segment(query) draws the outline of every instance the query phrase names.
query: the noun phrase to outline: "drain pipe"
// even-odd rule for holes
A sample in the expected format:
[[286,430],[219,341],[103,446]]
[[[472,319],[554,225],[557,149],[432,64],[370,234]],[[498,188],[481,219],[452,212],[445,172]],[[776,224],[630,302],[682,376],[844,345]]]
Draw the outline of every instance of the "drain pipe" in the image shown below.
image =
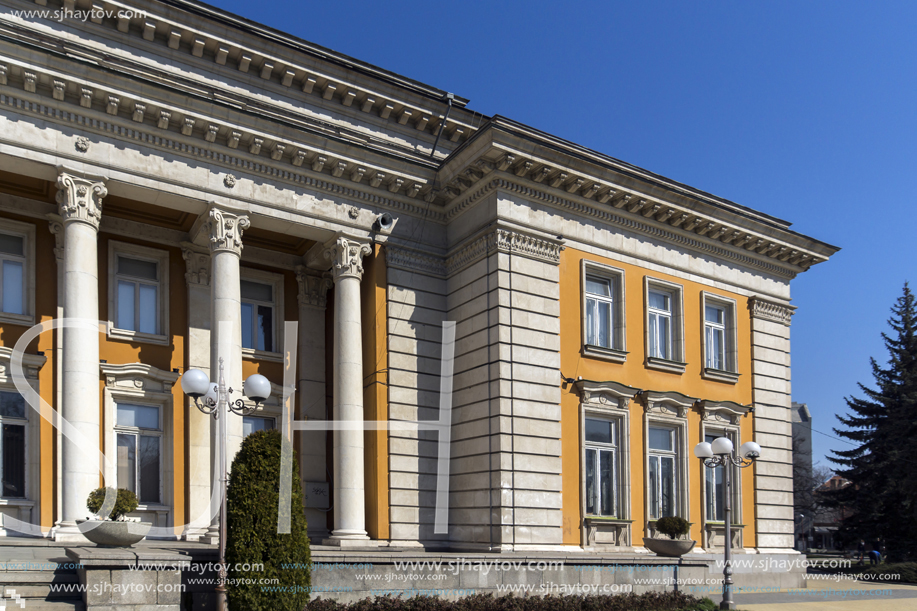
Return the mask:
[[447,121],[454,101],[454,94],[448,92],[445,97],[448,105],[444,118],[441,124],[430,155],[431,159],[433,158]]

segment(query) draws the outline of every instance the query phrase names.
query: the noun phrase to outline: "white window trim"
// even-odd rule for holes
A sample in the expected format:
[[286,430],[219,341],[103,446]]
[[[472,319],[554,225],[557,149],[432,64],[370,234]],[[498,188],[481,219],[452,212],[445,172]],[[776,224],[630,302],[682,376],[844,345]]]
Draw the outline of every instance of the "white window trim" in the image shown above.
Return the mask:
[[[738,382],[740,375],[738,370],[737,331],[737,305],[736,300],[706,292],[701,293],[701,317],[702,371],[702,377],[712,380],[734,384]],[[726,369],[721,370],[707,367],[706,323],[706,307],[708,303],[725,309],[725,318],[724,323],[725,331],[724,335],[726,343],[724,352],[726,364]]]
[[[111,240],[108,243],[109,260],[108,265],[109,287],[108,334],[108,338],[162,345],[170,345],[169,324],[169,255],[168,251]],[[150,334],[118,328],[114,319],[117,318],[117,258],[119,254],[132,258],[157,262],[159,271],[158,304],[160,334]]]
[[[684,290],[682,285],[669,282],[647,276],[644,280],[644,333],[645,367],[673,373],[684,373],[686,368],[684,338],[684,315],[683,298]],[[672,352],[671,359],[664,359],[650,356],[650,330],[649,294],[651,289],[669,293],[672,297],[672,309],[671,318],[672,322],[671,339]]]
[[[583,352],[584,356],[596,358],[619,363],[624,363],[628,354],[626,350],[626,313],[625,274],[624,270],[593,261],[588,261],[584,259],[581,265],[581,276],[582,338]],[[613,320],[612,335],[612,347],[605,347],[587,344],[588,337],[586,303],[587,298],[586,287],[586,275],[594,276],[609,280],[611,285],[612,316]]]
[[[649,430],[651,426],[656,426],[674,429],[676,434],[675,444],[676,510],[677,515],[690,522],[690,516],[688,458],[688,430],[687,411],[696,404],[697,399],[675,392],[642,391],[641,396],[645,402],[643,440],[644,466],[644,478],[648,483],[649,471]],[[648,485],[644,485],[644,516],[647,526],[648,536],[655,536],[655,518],[650,518],[650,493]]]
[[284,286],[284,278],[283,274],[244,267],[240,267],[240,279],[265,284],[272,285],[274,298],[273,309],[273,341],[274,351],[265,351],[242,347],[242,354],[244,359],[283,362],[282,351],[278,349],[281,343],[284,314],[283,304],[284,296],[283,290]]
[[[26,402],[26,418],[28,422],[26,434],[26,477],[24,498],[0,498],[0,513],[13,516],[23,522],[36,524],[39,516],[33,521],[33,509],[39,504],[41,487],[40,482],[41,453],[40,424],[41,418],[38,411]],[[23,354],[23,369],[27,382],[36,394],[40,393],[39,386],[38,373],[48,359],[42,354]],[[0,346],[0,390],[19,394],[13,382],[10,365],[13,349]],[[0,536],[5,536],[12,532],[0,526]]]
[[[590,540],[590,531],[605,525],[620,532],[617,547],[629,547],[631,543],[631,494],[630,403],[642,390],[614,382],[595,382],[580,380],[575,384],[581,397],[579,425],[580,435],[580,463],[581,515],[585,524],[582,533],[582,545],[585,550],[595,545]],[[617,466],[618,485],[616,502],[618,506],[618,516],[611,517],[590,515],[586,513],[586,460],[585,421],[589,417],[615,421],[618,435],[617,444],[618,457]]]
[[[701,437],[702,441],[708,435],[722,436],[722,433],[729,433],[737,449],[742,443],[741,419],[754,409],[729,401],[718,402],[706,400],[699,403],[702,415],[701,426]],[[743,547],[743,516],[742,469],[733,467],[731,473],[732,507],[733,547]],[[702,515],[704,525],[702,547],[707,550],[713,547],[711,541],[715,531],[725,530],[725,523],[721,521],[708,520],[706,498],[706,473],[702,474],[701,481]],[[706,471],[708,468],[699,460],[700,468]]]
[[20,222],[9,219],[3,218],[0,233],[24,238],[24,256],[25,262],[23,274],[24,285],[23,290],[23,304],[24,314],[7,313],[0,311],[0,322],[21,325],[31,325],[35,323],[35,293],[36,289],[35,268],[35,238],[36,232],[34,224]]
[[[162,443],[161,448],[161,504],[140,504],[135,513],[151,518],[154,526],[165,528],[174,525],[174,487],[173,400],[172,387],[179,377],[178,373],[163,371],[149,365],[137,363],[119,365],[103,363],[99,366],[105,380],[105,387],[103,395],[104,433],[104,452],[109,459],[104,466],[104,479],[107,484],[117,486],[117,453],[116,408],[119,402],[160,407]],[[166,539],[176,540],[180,539],[178,535]]]

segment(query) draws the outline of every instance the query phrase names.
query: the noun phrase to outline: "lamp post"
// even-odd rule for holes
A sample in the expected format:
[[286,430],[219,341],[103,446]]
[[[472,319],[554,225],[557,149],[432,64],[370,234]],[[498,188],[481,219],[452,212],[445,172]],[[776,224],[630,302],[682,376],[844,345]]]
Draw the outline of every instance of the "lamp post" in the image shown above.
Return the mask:
[[731,537],[731,516],[730,471],[729,466],[733,465],[740,468],[749,467],[760,455],[761,450],[758,444],[750,441],[745,443],[740,447],[737,457],[733,451],[733,444],[731,440],[725,437],[718,437],[712,443],[704,442],[698,443],[694,449],[695,456],[702,459],[706,467],[713,469],[720,466],[724,467],[723,471],[725,490],[725,505],[724,510],[725,526],[724,571],[723,598],[720,606],[720,610],[734,610],[736,606],[732,598]]
[[200,411],[213,417],[219,424],[219,436],[221,449],[219,459],[220,491],[219,542],[219,583],[216,589],[217,595],[217,607],[219,611],[227,611],[225,582],[226,578],[225,556],[226,544],[226,526],[227,428],[226,417],[230,412],[244,417],[254,412],[270,395],[271,386],[269,380],[260,374],[254,374],[246,379],[243,386],[243,393],[255,402],[254,406],[246,407],[242,398],[233,401],[231,397],[234,390],[226,387],[224,375],[224,364],[222,356],[219,360],[219,373],[218,384],[211,383],[206,374],[199,369],[189,369],[181,376],[181,385],[183,392],[192,398]]

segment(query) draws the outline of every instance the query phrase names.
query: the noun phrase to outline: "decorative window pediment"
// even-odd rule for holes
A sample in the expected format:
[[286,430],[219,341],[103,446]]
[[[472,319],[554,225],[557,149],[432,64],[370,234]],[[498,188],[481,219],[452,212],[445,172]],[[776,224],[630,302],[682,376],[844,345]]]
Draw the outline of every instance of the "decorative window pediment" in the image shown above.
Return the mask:
[[687,411],[697,403],[698,399],[673,391],[664,392],[647,390],[648,391],[642,391],[641,395],[645,402],[646,412],[650,414],[667,415],[675,416],[679,418],[685,418]]
[[734,425],[738,425],[739,419],[754,411],[753,406],[746,406],[730,401],[717,401],[703,400],[698,403],[702,413],[702,419],[706,421],[717,421],[727,423]]
[[100,368],[105,378],[106,386],[112,389],[151,393],[171,393],[171,388],[181,375],[177,373],[164,371],[150,365],[138,363],[124,364],[115,364],[101,363]]
[[608,408],[627,409],[631,400],[643,391],[643,390],[612,381],[598,382],[586,380],[579,380],[575,384],[577,390],[580,394],[584,403],[589,404],[590,408],[597,406],[603,406]]
[[[39,355],[22,353],[22,370],[26,377],[31,383],[37,380],[39,371],[45,363],[47,359],[44,355]],[[12,374],[11,363],[13,352],[13,348],[4,347],[0,346],[0,382],[7,382],[12,383]]]

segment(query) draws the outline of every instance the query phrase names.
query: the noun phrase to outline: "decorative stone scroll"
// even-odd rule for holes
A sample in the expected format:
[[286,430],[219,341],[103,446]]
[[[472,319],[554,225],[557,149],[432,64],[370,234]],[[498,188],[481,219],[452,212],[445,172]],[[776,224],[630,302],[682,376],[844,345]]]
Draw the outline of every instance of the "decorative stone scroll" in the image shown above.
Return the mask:
[[108,193],[104,180],[96,177],[85,177],[61,171],[58,177],[57,184],[58,190],[56,198],[63,223],[74,222],[81,222],[89,224],[97,231],[100,225],[102,206],[102,201]]
[[211,208],[209,215],[210,252],[231,252],[241,257],[243,231],[251,227],[248,215],[237,214],[222,210],[218,208]]
[[345,277],[354,277],[361,280],[363,274],[362,259],[372,251],[369,244],[342,237],[338,237],[332,244],[327,245],[324,251],[324,257],[332,262],[332,269],[335,282],[339,279]]

